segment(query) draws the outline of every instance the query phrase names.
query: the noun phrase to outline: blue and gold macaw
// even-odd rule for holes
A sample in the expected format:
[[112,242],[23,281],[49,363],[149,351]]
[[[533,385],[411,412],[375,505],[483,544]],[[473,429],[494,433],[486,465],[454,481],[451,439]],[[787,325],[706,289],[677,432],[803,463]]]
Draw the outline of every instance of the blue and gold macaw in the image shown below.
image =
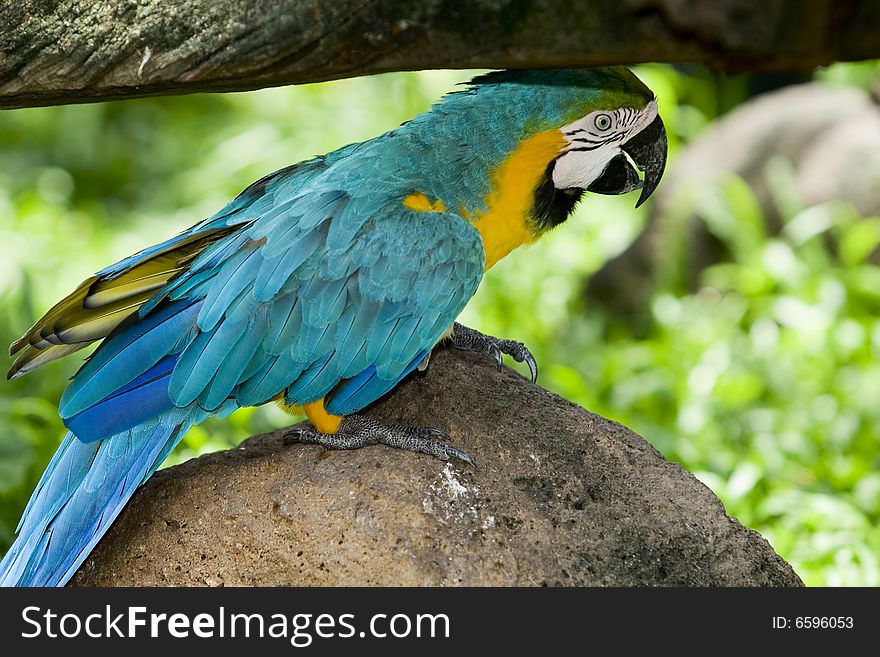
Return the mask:
[[667,139],[652,92],[626,69],[507,71],[484,75],[399,128],[375,138],[278,171],[252,184],[218,213],[177,236],[101,270],[55,306],[10,348],[17,357],[8,376],[16,377],[98,341],[103,341],[70,382],[59,409],[69,431],[37,486],[19,524],[18,537],[0,565],[2,585],[60,585],[69,580],[136,490],[159,466],[192,424],[272,400],[303,409],[314,428],[295,431],[297,440],[346,450],[378,443],[473,463],[466,453],[444,443],[446,435],[438,429],[386,425],[357,413],[426,362],[433,348],[445,339],[453,346],[527,361],[535,376],[534,360],[521,344],[484,335],[454,323],[488,269],[518,246],[532,243],[567,218],[585,190],[615,195],[641,188],[639,204],[651,194],[663,173]]

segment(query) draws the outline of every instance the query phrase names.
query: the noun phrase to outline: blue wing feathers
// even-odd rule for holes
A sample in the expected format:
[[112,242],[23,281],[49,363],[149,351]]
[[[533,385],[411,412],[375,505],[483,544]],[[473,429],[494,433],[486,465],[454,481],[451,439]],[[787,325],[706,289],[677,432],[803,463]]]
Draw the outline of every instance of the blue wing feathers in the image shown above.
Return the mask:
[[262,262],[258,249],[258,245],[252,243],[224,263],[215,279],[219,282],[208,289],[198,319],[199,328],[203,331],[211,331],[225,315],[231,304],[252,282]]
[[275,357],[255,374],[242,383],[238,388],[236,393],[238,402],[243,406],[261,404],[275,397],[288,386],[290,381],[298,379],[301,374],[309,365],[295,360],[292,354],[289,350],[282,354]]
[[265,305],[260,303],[254,298],[252,289],[246,287],[240,291],[238,295],[230,302],[224,314],[226,320],[234,324],[238,324],[246,320],[258,312],[265,311]]
[[335,322],[348,302],[348,290],[347,281],[343,279],[327,281],[315,275],[306,285],[305,289],[301,293],[304,300],[303,311],[303,322],[312,325],[321,325]]
[[263,342],[265,348],[267,353],[278,354],[282,352],[289,340],[284,343],[279,344],[281,335],[287,325],[296,304],[298,295],[295,291],[278,299],[278,302],[271,304],[268,308],[268,313],[266,331]]
[[204,389],[208,386],[242,332],[246,328],[245,323],[237,324],[222,322],[212,331],[199,334],[197,338],[182,352],[179,363],[175,368],[169,384],[169,394],[173,402],[179,406],[187,406],[196,400]]
[[312,402],[326,395],[338,382],[338,378],[333,371],[329,385],[324,384],[328,376],[322,377],[329,365],[334,352],[330,351],[316,360],[298,376],[294,384],[288,387],[285,399],[290,403],[302,404]]
[[385,346],[389,338],[392,334],[400,325],[402,321],[400,317],[394,317],[386,319],[380,315],[373,326],[369,335],[365,336],[366,347],[365,356],[369,363],[375,363],[379,354]]
[[356,394],[373,379],[376,379],[376,367],[371,365],[356,375],[348,379],[339,385],[325,401],[325,408],[330,412],[336,414],[345,415],[339,412],[339,408],[344,408],[351,397]]
[[243,378],[246,369],[251,363],[252,358],[259,348],[262,340],[264,329],[260,322],[261,316],[250,320],[237,341],[226,354],[213,376],[209,385],[203,390],[198,399],[200,406],[207,410],[213,410],[221,406],[232,393],[234,389]]
[[390,380],[381,378],[372,366],[356,377],[344,382],[335,389],[325,400],[325,409],[330,413],[337,415],[347,415],[353,413],[386,394],[404,378],[415,369],[429,351],[429,349],[425,349],[417,354],[415,358],[394,378]]
[[261,342],[251,356],[250,360],[243,370],[240,376],[240,381],[243,382],[248,380],[263,368],[264,364],[274,359],[275,354],[270,354]]
[[383,344],[373,351],[368,350],[367,357],[376,367],[378,376],[384,379],[394,379],[399,372],[412,359],[412,354],[406,354],[400,350],[413,336],[418,327],[421,320],[420,316],[411,315],[395,321],[393,328]]
[[63,394],[59,410],[62,418],[69,418],[105,398],[150,368],[175,348],[182,335],[186,336],[193,326],[199,305],[187,300],[182,300],[159,308],[155,313],[140,321],[124,325],[115,334],[108,338],[79,371]]
[[[214,333],[199,333],[195,338],[182,352],[169,382],[169,395],[176,404],[183,405],[189,404],[197,398],[201,388],[197,388],[193,391],[189,391],[186,387],[190,379],[196,375],[195,371],[201,361],[201,357]],[[206,363],[203,367],[207,367]]]
[[299,269],[319,248],[324,238],[323,231],[319,228],[298,236],[292,248],[280,255],[268,260],[264,258],[263,262],[254,282],[255,296],[258,300],[269,301],[294,278]]
[[[293,344],[301,330],[302,324],[302,313],[304,302],[298,297],[293,300],[284,323],[280,328],[273,340],[271,335],[266,341],[269,346],[270,353],[282,353]],[[279,305],[283,304],[281,308],[286,308],[290,302],[281,301]]]
[[65,420],[65,426],[83,442],[93,442],[132,428],[171,409],[173,405],[168,394],[168,382],[177,358],[176,354],[164,358],[146,372],[107,397]]
[[365,214],[361,213],[362,203],[350,203],[330,221],[326,244],[328,253],[332,255],[336,255],[349,249],[356,235],[361,229],[372,214],[372,210]]
[[[224,226],[236,227],[210,243],[131,317],[112,332],[79,371],[63,396],[60,411],[70,431],[40,481],[21,521],[19,537],[0,565],[0,584],[59,584],[70,578],[139,485],[159,466],[190,425],[212,414],[225,415],[240,406],[260,404],[284,392],[289,403],[301,404],[324,397],[329,413],[352,414],[385,394],[420,363],[473,295],[484,271],[481,237],[467,221],[449,212],[418,213],[403,207],[401,198],[378,199],[400,173],[379,164],[368,145],[352,147],[259,180],[213,217],[174,238],[103,270],[104,275],[120,275],[136,264],[201,232]],[[373,189],[361,185],[364,174],[373,176],[385,186]]]

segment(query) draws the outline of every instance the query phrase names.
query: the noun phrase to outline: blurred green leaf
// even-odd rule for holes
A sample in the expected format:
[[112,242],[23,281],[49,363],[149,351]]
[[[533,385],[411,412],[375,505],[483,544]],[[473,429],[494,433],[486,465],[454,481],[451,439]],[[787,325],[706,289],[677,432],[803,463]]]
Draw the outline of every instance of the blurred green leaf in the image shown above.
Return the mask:
[[864,263],[880,244],[880,218],[868,218],[852,224],[844,229],[840,239],[839,254],[842,265],[850,268]]

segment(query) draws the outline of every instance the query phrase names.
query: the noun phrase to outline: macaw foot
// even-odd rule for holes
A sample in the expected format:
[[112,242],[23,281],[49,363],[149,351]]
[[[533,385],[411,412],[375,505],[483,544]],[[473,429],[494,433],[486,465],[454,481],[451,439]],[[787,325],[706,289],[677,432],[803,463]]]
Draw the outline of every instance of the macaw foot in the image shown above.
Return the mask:
[[532,383],[536,383],[538,371],[536,361],[528,349],[524,344],[513,340],[501,339],[486,335],[455,322],[453,326],[452,334],[447,338],[452,347],[463,350],[472,351],[490,356],[495,359],[499,372],[502,367],[502,354],[506,354],[512,357],[516,362],[525,362],[530,370]]
[[428,454],[444,460],[454,457],[476,468],[472,458],[462,450],[450,446],[441,441],[448,438],[447,434],[440,429],[391,425],[386,425],[373,418],[360,415],[350,415],[343,419],[336,433],[332,434],[321,433],[312,428],[291,428],[283,436],[287,440],[320,445],[330,449],[343,450],[356,449],[370,445],[381,444],[410,451]]

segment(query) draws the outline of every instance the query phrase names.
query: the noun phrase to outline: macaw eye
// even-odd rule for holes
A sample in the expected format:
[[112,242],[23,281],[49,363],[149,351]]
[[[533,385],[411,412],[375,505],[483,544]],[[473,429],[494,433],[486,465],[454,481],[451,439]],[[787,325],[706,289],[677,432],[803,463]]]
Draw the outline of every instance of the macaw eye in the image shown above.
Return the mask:
[[602,131],[608,130],[612,126],[612,121],[609,115],[605,114],[598,114],[594,120],[594,124],[596,128]]

